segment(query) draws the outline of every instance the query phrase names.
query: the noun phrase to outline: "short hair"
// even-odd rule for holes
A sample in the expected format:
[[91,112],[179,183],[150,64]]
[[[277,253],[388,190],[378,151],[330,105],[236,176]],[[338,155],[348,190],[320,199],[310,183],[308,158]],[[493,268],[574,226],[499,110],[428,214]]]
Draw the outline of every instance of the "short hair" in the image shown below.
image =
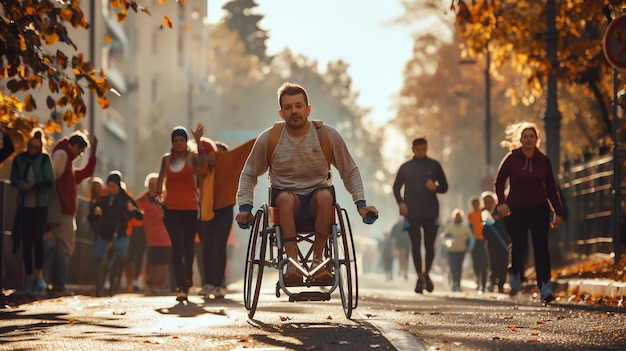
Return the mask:
[[282,108],[281,98],[285,95],[292,96],[302,94],[304,98],[305,104],[309,105],[308,104],[308,98],[306,90],[301,86],[295,83],[286,82],[277,90],[279,108],[280,107]]
[[474,201],[475,203],[475,201],[479,203],[480,206],[481,200],[479,196],[472,196],[468,199],[470,200],[468,202],[471,206]]
[[451,215],[451,220],[452,218],[453,222],[457,215],[460,215],[462,219],[463,217],[464,219],[465,214],[463,210],[459,208],[456,208],[452,210]]
[[229,147],[225,142],[219,141],[215,141],[215,144],[218,150],[223,151],[228,151]]
[[483,202],[486,197],[491,197],[493,200],[497,202],[498,199],[496,194],[494,192],[490,191],[485,191],[481,193],[481,197],[483,200]]
[[81,149],[87,148],[89,146],[89,142],[87,138],[86,134],[80,131],[76,131],[69,135],[70,136],[68,140],[71,146],[78,144]]
[[144,187],[147,188],[149,187],[149,183],[151,179],[156,178],[158,179],[159,174],[154,172],[152,173],[148,173],[150,174],[146,175],[144,182]]
[[426,138],[422,137],[420,137],[415,139],[414,139],[412,143],[412,146],[425,145],[427,145],[427,141]]

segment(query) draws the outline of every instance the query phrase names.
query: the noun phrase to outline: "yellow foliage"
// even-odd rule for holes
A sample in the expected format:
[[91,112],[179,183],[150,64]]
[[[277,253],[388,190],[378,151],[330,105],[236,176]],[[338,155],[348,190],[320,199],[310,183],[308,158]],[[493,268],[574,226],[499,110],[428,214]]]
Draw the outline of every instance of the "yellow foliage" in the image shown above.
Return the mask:
[[172,23],[170,19],[166,16],[164,16],[163,19],[163,24],[169,28],[172,29]]

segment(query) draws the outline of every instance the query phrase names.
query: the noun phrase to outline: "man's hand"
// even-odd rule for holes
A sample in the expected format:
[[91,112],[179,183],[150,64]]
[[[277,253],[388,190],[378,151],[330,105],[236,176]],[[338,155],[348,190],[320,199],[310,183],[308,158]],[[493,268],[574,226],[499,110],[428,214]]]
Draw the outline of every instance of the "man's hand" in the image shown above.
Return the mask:
[[249,228],[249,226],[253,224],[254,220],[254,217],[251,212],[241,212],[236,215],[235,219],[238,224],[240,228],[245,229]]
[[373,206],[367,206],[358,209],[359,215],[363,218],[365,218],[368,212],[373,212],[377,217],[379,213],[377,209]]
[[427,189],[434,192],[435,191],[437,190],[437,186],[433,180],[429,178],[425,184]]
[[404,217],[408,215],[408,209],[407,205],[403,202],[402,201],[399,205],[399,214]]
[[550,227],[551,229],[555,229],[559,228],[560,225],[562,221],[562,217],[558,215],[554,215],[553,221],[551,223]]
[[96,154],[98,142],[98,138],[94,135],[93,135],[90,140],[90,154],[93,156],[97,155]]

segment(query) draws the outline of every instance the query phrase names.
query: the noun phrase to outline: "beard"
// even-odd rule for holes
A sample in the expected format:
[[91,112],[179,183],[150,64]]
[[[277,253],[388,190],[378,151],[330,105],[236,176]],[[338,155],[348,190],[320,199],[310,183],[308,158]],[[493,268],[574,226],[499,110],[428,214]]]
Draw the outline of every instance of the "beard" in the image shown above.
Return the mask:
[[303,128],[306,124],[306,118],[298,114],[290,116],[286,121],[287,124],[290,128],[295,129],[299,129]]

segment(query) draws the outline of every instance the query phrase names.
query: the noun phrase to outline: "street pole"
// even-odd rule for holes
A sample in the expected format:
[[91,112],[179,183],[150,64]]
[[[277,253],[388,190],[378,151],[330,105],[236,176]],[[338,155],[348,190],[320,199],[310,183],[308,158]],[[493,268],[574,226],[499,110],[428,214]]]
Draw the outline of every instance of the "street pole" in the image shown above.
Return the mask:
[[558,37],[555,24],[556,20],[556,7],[555,0],[547,0],[547,13],[546,46],[547,59],[550,64],[548,75],[547,94],[547,106],[544,119],[546,134],[546,152],[551,161],[554,173],[558,174],[560,167],[560,130],[562,117],[558,108],[556,70],[558,69],[557,50],[557,45]]
[[485,118],[485,133],[486,165],[486,176],[489,177],[491,176],[491,91],[490,68],[490,56],[489,43],[487,43],[486,57],[485,78],[485,109],[486,113]]
[[[89,55],[91,62],[92,67],[95,67],[95,33],[96,29],[95,24],[95,12],[96,0],[90,0],[90,5],[89,21],[90,25],[89,34]],[[89,104],[88,109],[89,113],[88,126],[90,135],[95,135],[95,107],[96,101],[94,92],[89,92]]]
[[613,208],[613,226],[614,230],[613,232],[614,264],[615,269],[619,267],[621,255],[621,219],[622,215],[621,210],[621,178],[620,169],[621,163],[619,157],[618,126],[618,87],[619,81],[618,74],[618,70],[614,68],[613,73],[613,120],[612,129],[613,151],[613,190],[614,199]]

